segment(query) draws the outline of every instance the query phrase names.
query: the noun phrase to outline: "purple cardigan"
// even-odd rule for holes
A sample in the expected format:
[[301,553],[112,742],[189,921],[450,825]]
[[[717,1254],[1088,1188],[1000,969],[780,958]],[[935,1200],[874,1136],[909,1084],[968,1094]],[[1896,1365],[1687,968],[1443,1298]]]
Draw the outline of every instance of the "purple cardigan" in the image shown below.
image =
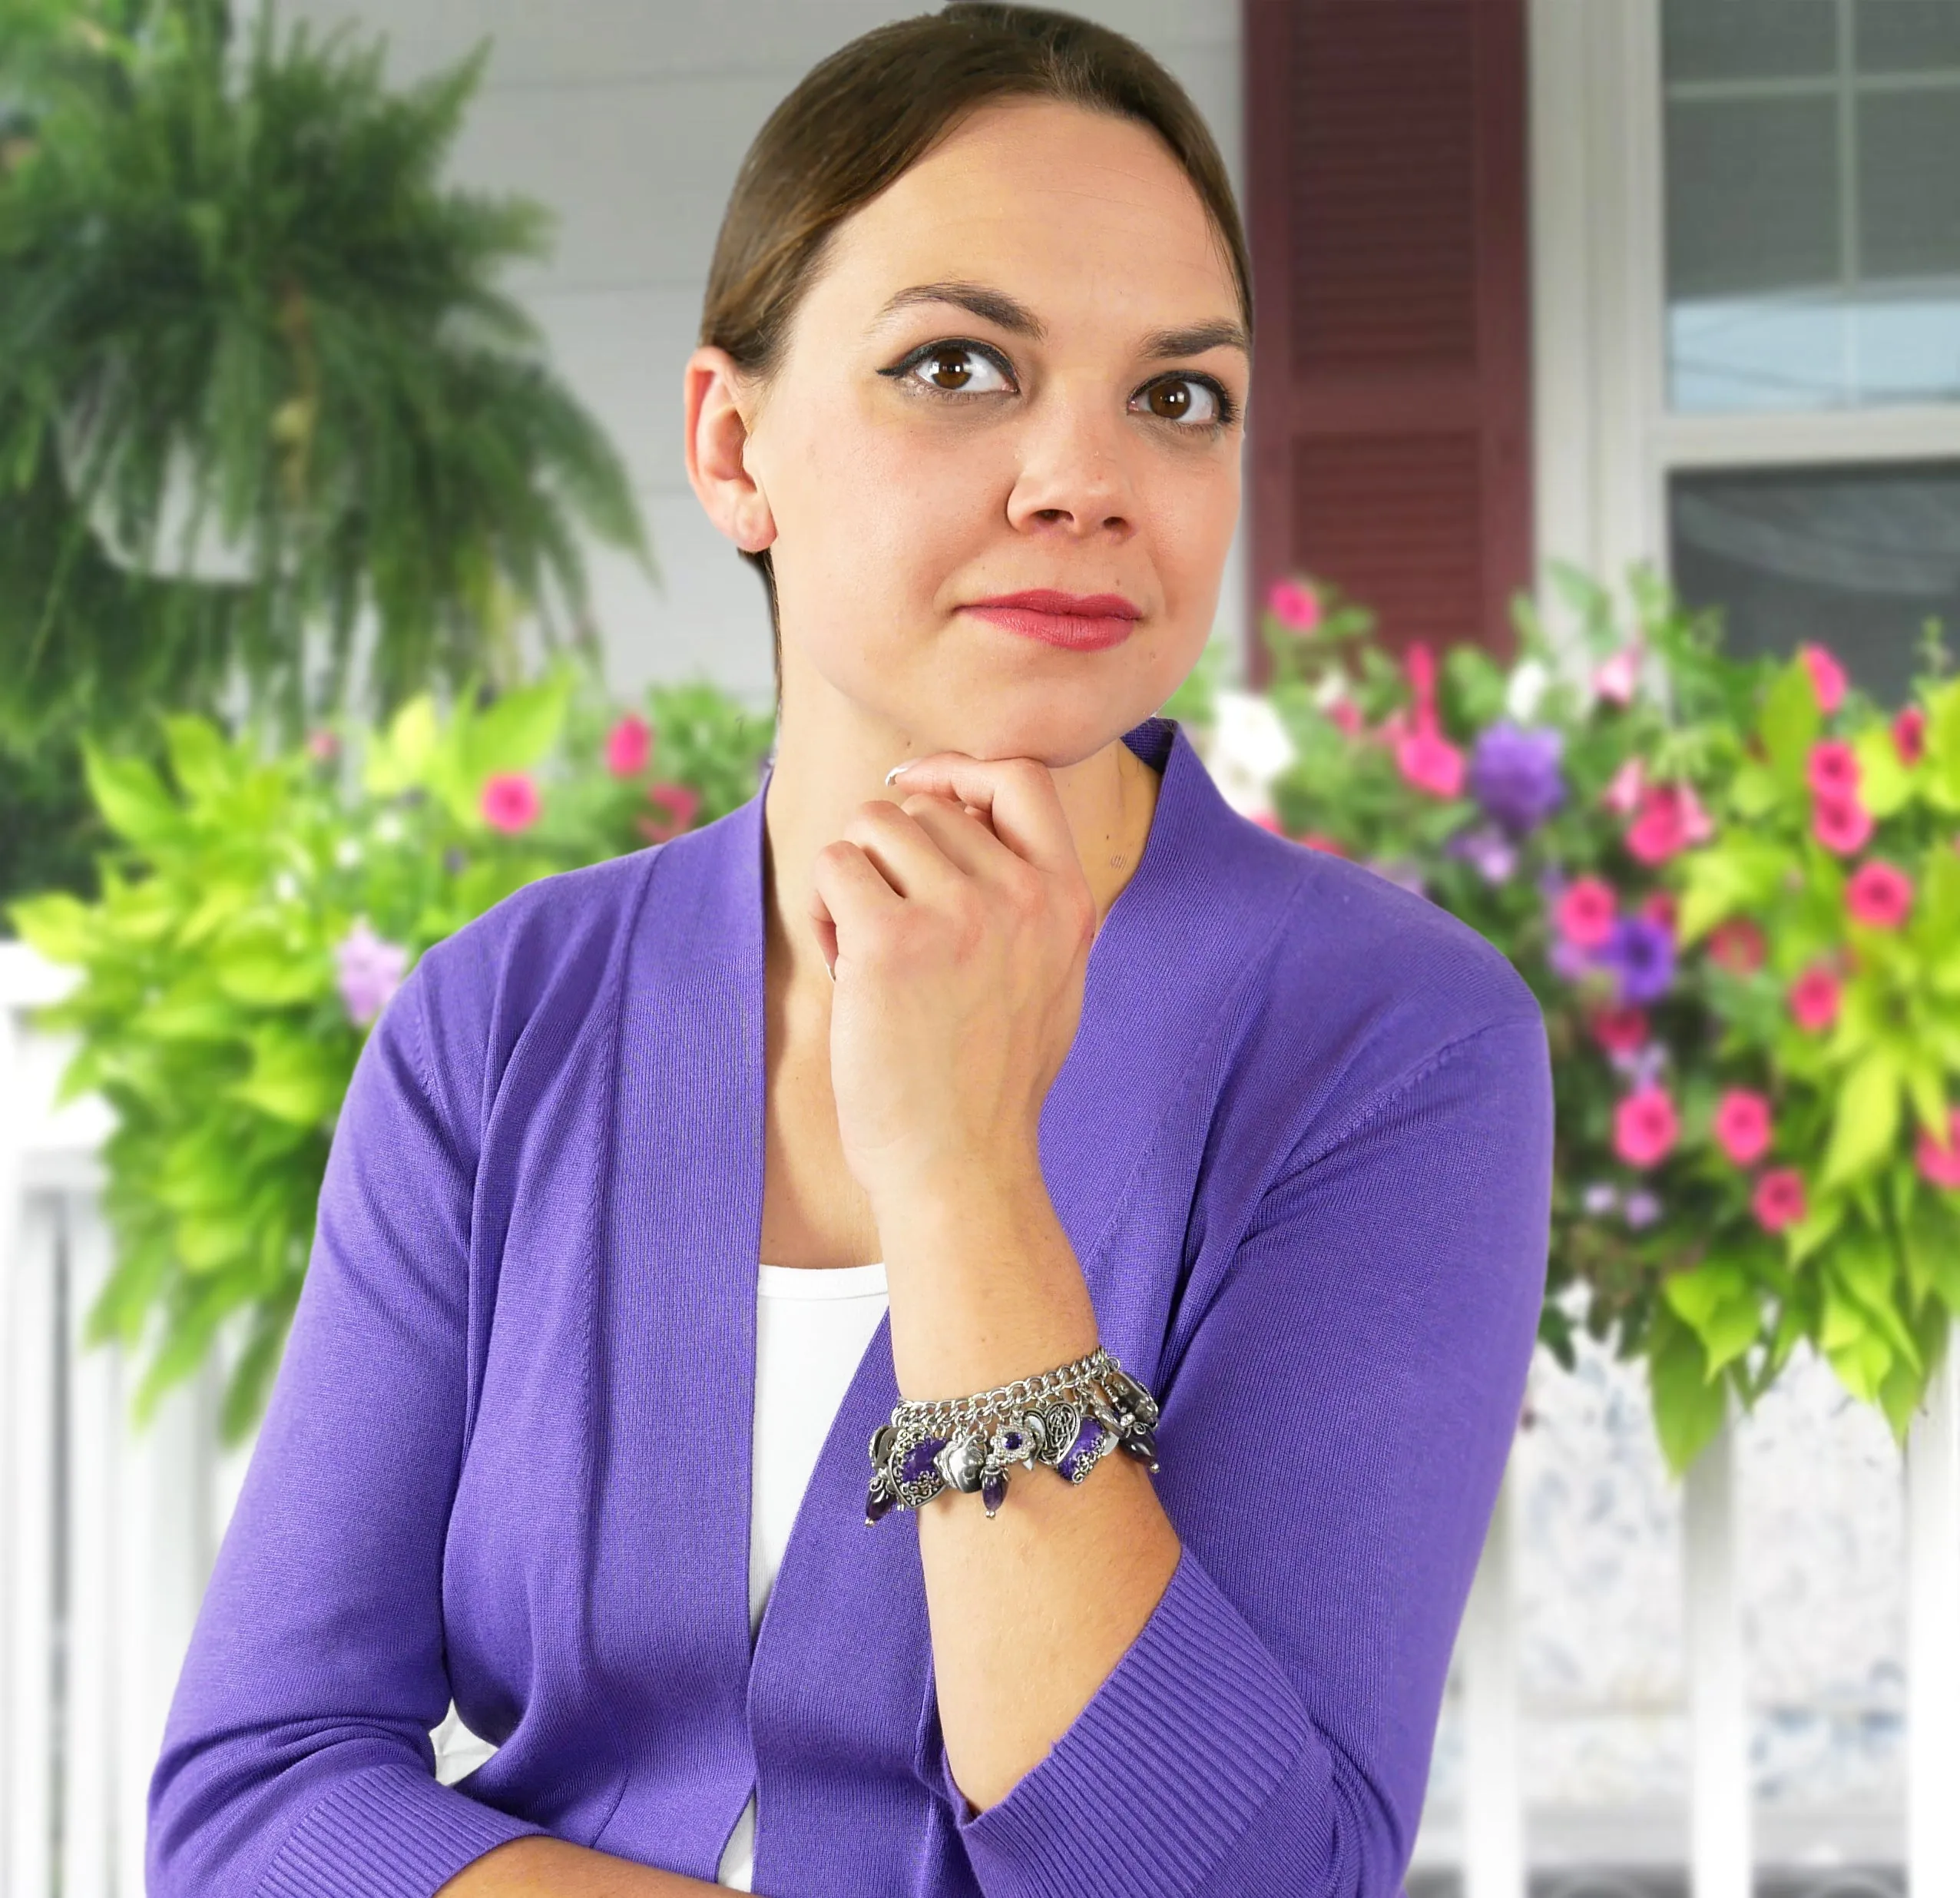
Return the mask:
[[[972,1817],[946,1769],[914,1516],[863,1522],[869,1436],[897,1400],[887,1316],[867,1346],[825,1441],[751,1652],[747,1555],[764,1104],[761,799],[672,842],[531,883],[423,955],[361,1052],[331,1148],[310,1264],[263,1427],[194,1631],[148,1794],[151,1898],[422,1898],[500,1841],[541,1832],[707,1880],[756,1783],[756,1891],[776,1897],[1393,1898],[1412,1850],[1452,1648],[1518,1417],[1547,1267],[1553,1095],[1542,1013],[1508,959],[1449,913],[1352,862],[1294,845],[1233,813],[1176,727],[1151,720],[1127,740],[1164,777],[1145,854],[1093,946],[1079,1033],[1042,1116],[1044,1169],[1111,1349],[1160,1398],[1158,1492],[1184,1546],[1166,1594],[1076,1721],[1001,1802]],[[429,1735],[453,1698],[468,1727],[500,1750],[455,1787],[438,1784]]]

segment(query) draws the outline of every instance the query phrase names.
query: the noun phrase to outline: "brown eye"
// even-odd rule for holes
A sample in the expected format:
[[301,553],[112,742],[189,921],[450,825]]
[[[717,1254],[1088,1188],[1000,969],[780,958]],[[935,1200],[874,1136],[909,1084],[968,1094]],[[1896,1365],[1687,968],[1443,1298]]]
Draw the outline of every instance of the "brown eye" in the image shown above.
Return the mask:
[[[1214,393],[1207,384],[1188,377],[1173,377],[1154,384],[1144,393],[1149,412],[1157,418],[1201,426],[1220,420],[1220,406]],[[1193,391],[1202,395],[1203,402],[1194,403]]]
[[[918,376],[927,386],[943,393],[992,393],[1009,387],[998,366],[988,356],[968,345],[948,344],[930,349],[908,365],[908,372]],[[999,379],[990,386],[984,379],[990,373]]]

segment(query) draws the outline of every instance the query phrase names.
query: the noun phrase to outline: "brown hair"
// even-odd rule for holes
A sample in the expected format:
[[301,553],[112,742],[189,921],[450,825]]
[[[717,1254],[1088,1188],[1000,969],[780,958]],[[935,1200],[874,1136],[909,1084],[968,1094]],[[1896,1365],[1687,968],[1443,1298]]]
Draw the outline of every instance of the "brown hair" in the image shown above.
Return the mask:
[[[793,316],[835,227],[880,193],[978,105],[1013,95],[1048,98],[1135,119],[1155,129],[1193,183],[1227,250],[1248,334],[1253,323],[1250,267],[1243,224],[1224,163],[1211,134],[1184,89],[1149,53],[1125,35],[1073,15],[1035,7],[958,0],[939,12],[888,23],[853,40],[816,65],[772,112],[746,154],[724,214],[710,270],[697,342],[725,349],[743,373],[764,382],[780,366]],[[761,573],[767,594],[780,679],[780,630],[770,550],[741,555]]]

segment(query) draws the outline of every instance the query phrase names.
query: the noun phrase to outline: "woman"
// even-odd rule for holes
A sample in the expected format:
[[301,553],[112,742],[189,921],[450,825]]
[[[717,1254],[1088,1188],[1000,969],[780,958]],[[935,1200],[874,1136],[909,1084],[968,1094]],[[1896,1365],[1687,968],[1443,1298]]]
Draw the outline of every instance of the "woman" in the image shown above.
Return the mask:
[[[365,1047],[334,1141],[311,1267],[259,1443],[202,1611],[151,1790],[151,1890],[161,1898],[685,1893],[727,1883],[778,1894],[1396,1894],[1412,1847],[1449,1655],[1518,1416],[1544,1284],[1551,1138],[1548,1054],[1530,989],[1485,941],[1415,895],[1234,816],[1160,706],[1204,644],[1237,508],[1252,312],[1243,234],[1219,155],[1182,92],[1133,44],[1064,15],[961,5],[867,35],[813,70],[758,136],[728,207],[685,394],[687,466],[707,512],[763,575],[779,646],[780,743],[764,792],[699,833],[528,887],[424,956]],[[458,1785],[437,1784],[429,1737],[451,1701],[495,1754]],[[763,1296],[834,1273],[870,1300],[826,1331]],[[1020,1429],[906,1410],[1074,1370],[1012,1393]]]

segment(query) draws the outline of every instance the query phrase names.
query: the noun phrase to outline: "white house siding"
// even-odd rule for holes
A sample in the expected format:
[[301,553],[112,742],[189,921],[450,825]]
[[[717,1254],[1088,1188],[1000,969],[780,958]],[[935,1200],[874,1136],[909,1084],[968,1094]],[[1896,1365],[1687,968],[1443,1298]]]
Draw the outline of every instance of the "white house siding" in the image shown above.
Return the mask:
[[[416,77],[452,61],[488,37],[494,50],[452,169],[458,183],[537,197],[558,214],[558,240],[551,262],[515,273],[511,282],[545,330],[555,361],[611,432],[630,466],[654,547],[659,579],[606,552],[594,559],[594,600],[613,686],[630,694],[648,681],[704,675],[759,701],[770,693],[768,620],[760,579],[706,518],[686,481],[680,440],[681,368],[693,346],[713,240],[740,158],[769,111],[818,59],[875,25],[922,9],[856,0],[313,0],[295,12],[388,35],[392,76]],[[1074,9],[1131,35],[1156,53],[1187,88],[1214,129],[1243,199],[1239,8],[1234,0],[1097,0]],[[1220,636],[1242,631],[1240,557],[1236,548],[1220,593]]]

